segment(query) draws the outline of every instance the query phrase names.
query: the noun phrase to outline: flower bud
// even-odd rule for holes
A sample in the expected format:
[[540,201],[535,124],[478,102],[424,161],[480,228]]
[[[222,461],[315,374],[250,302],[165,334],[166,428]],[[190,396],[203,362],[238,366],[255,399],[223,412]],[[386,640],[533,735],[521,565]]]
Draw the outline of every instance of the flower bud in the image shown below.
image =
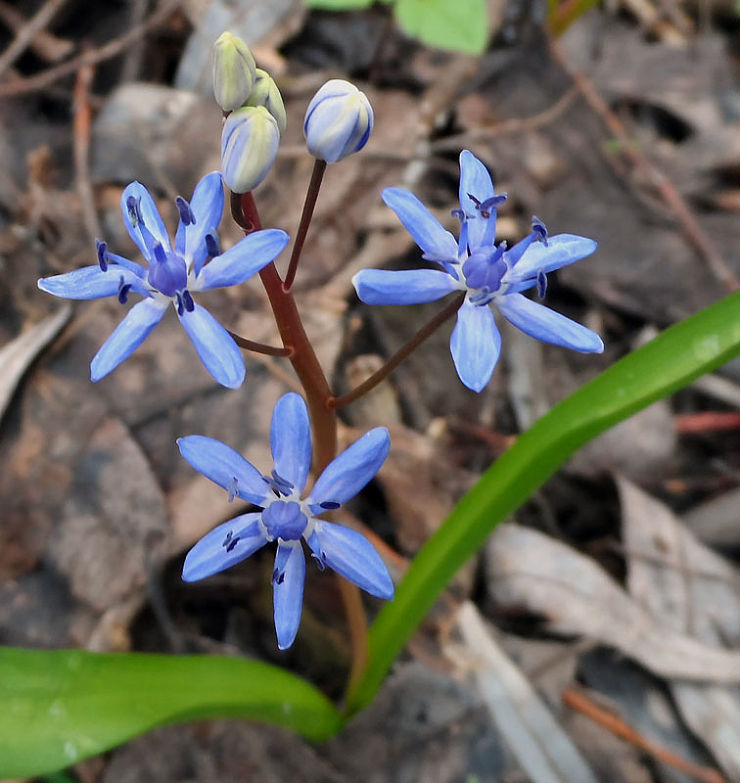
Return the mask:
[[238,109],[246,103],[252,90],[255,80],[255,61],[250,50],[244,41],[229,32],[223,32],[214,45],[213,72],[213,82],[215,98],[220,107],[225,111],[232,111]]
[[281,137],[285,131],[287,123],[287,117],[283,101],[279,90],[275,82],[266,71],[257,68],[255,82],[247,102],[247,106],[264,106],[276,121]]
[[309,152],[315,157],[330,163],[335,162],[363,148],[368,140],[373,127],[373,112],[366,95],[346,80],[332,79],[321,87],[309,104],[304,122],[304,132]]
[[245,193],[254,189],[264,178],[275,160],[278,148],[280,136],[276,120],[264,106],[253,107],[249,106],[234,111],[226,119],[222,133],[221,150],[222,172],[225,183],[234,193]]

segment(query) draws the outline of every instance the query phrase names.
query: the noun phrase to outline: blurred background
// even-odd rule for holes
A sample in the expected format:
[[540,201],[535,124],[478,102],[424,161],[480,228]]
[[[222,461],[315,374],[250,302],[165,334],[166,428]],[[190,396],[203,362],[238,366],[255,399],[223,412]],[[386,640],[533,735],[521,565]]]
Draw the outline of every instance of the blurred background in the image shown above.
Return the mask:
[[[289,121],[276,165],[255,194],[264,225],[295,233],[313,162],[302,147],[302,118],[312,94],[330,77],[351,78],[371,99],[377,124],[365,151],[328,168],[294,290],[311,338],[338,394],[362,381],[426,322],[440,306],[367,308],[356,300],[350,279],[362,267],[408,268],[419,265],[419,250],[378,196],[383,186],[409,187],[454,231],[459,151],[467,147],[486,163],[508,200],[500,210],[498,240],[516,241],[527,233],[534,213],[555,233],[583,234],[600,242],[594,257],[550,276],[547,303],[601,333],[608,348],[602,356],[587,357],[542,345],[503,325],[503,357],[489,386],[478,396],[460,385],[449,356],[447,324],[372,394],[343,411],[343,445],[374,425],[389,425],[394,448],[380,475],[338,521],[368,526],[396,577],[456,502],[517,435],[556,402],[657,332],[736,289],[740,275],[740,8],[729,0],[610,0],[598,6],[488,0],[488,48],[479,56],[426,46],[400,28],[387,3],[347,12],[311,10],[297,0],[123,0],[102,4],[78,0],[0,1],[0,644],[25,646],[249,655],[291,667],[337,698],[347,673],[349,649],[336,583],[310,566],[302,626],[294,648],[278,653],[272,623],[269,551],[202,583],[184,585],[179,578],[184,553],[202,534],[243,509],[179,458],[174,439],[194,432],[222,439],[267,471],[271,405],[297,382],[285,360],[247,355],[247,381],[237,392],[216,386],[174,318],[169,315],[132,357],[97,385],[89,383],[89,360],[129,307],[110,300],[68,304],[37,291],[36,279],[95,263],[95,237],[106,239],[112,252],[138,258],[120,219],[120,193],[135,178],[151,189],[169,226],[177,226],[176,195],[188,197],[201,175],[218,168],[222,115],[210,94],[210,48],[226,28],[243,37],[282,90]],[[281,730],[233,721],[162,728],[71,771],[82,783],[260,780],[537,783],[591,781],[639,783],[740,780],[740,571],[740,364],[732,364],[634,417],[584,448],[515,515],[455,580],[397,666],[375,703],[329,745],[315,748]],[[278,344],[265,295],[256,279],[238,288],[211,292],[201,299],[225,326],[250,339]],[[568,747],[550,773],[536,768],[537,747]],[[223,248],[241,235],[228,216],[220,227]]]

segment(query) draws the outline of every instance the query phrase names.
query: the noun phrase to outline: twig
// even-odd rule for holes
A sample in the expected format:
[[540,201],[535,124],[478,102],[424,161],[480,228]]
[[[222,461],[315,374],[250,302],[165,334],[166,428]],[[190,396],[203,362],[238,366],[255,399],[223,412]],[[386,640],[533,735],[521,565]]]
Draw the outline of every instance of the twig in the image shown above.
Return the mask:
[[488,139],[497,136],[514,134],[537,130],[553,122],[565,113],[579,93],[578,89],[574,84],[551,106],[545,110],[529,117],[511,119],[483,126],[467,132],[454,135],[431,143],[430,150],[434,153],[460,149],[475,141]]
[[89,171],[89,153],[92,113],[90,103],[90,90],[94,74],[94,67],[90,65],[85,65],[78,70],[74,93],[74,142],[73,146],[75,170],[76,188],[80,199],[85,227],[92,243],[98,238],[103,236],[95,207],[94,196]]
[[180,0],[166,0],[166,2],[143,23],[131,29],[123,35],[110,41],[99,48],[86,52],[31,77],[17,79],[0,85],[0,98],[11,97],[42,89],[87,65],[96,65],[118,55],[133,43],[166,21],[175,9],[179,6]]
[[716,431],[740,429],[740,411],[704,411],[676,416],[675,429],[680,434],[690,434]]
[[23,27],[18,30],[14,39],[0,57],[0,76],[18,59],[28,46],[36,34],[47,26],[53,17],[67,0],[47,0],[38,11]]
[[589,106],[602,120],[610,132],[622,142],[624,154],[635,168],[639,169],[675,214],[686,237],[702,257],[717,280],[721,282],[729,292],[740,289],[740,281],[726,263],[713,242],[701,227],[687,203],[670,179],[651,162],[640,153],[630,141],[629,136],[623,124],[602,98],[590,80],[581,73],[570,69],[556,42],[551,40],[551,51],[554,58],[569,76]]
[[[29,42],[29,48],[42,59],[48,62],[57,62],[68,55],[74,47],[72,41],[60,38],[43,30],[39,30]],[[0,20],[16,35],[28,24],[28,20],[14,7],[4,0],[0,0]]]
[[610,712],[596,704],[584,694],[572,688],[563,691],[562,698],[563,702],[590,719],[619,738],[640,749],[662,762],[704,783],[726,783],[726,779],[717,770],[700,766],[686,760],[662,746],[647,739],[626,723]]

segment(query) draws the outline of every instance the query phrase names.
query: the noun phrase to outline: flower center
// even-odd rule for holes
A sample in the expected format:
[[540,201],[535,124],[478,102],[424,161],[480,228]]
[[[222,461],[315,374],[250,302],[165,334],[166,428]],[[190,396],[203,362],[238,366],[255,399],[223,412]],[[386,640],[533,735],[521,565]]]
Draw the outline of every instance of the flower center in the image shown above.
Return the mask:
[[503,244],[496,247],[482,247],[471,254],[464,264],[462,269],[468,288],[476,293],[470,299],[475,304],[488,304],[493,296],[500,288],[502,279],[508,268],[503,256],[505,248]]
[[185,261],[177,254],[173,252],[167,252],[160,242],[154,246],[148,274],[148,283],[166,296],[173,297],[179,292],[184,290],[187,284],[187,267]]
[[276,500],[263,511],[261,519],[267,534],[271,540],[279,538],[285,540],[299,540],[307,526],[308,521],[299,504],[293,501]]

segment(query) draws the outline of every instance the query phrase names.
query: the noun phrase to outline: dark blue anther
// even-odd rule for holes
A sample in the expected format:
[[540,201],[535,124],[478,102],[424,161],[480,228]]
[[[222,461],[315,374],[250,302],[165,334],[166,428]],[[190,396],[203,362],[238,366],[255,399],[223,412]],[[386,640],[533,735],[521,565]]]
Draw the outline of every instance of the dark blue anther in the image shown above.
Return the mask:
[[333,510],[339,508],[341,504],[333,501],[326,501],[319,503],[320,507],[326,510]]
[[210,231],[205,234],[205,242],[208,256],[213,257],[220,255],[220,247],[217,235],[214,232]]
[[131,284],[125,284],[122,276],[119,282],[118,295],[118,299],[121,304],[125,304],[128,299],[128,295],[131,289]]
[[104,272],[108,270],[107,249],[107,243],[104,241],[96,240],[98,262],[101,270]]
[[222,544],[222,547],[225,548],[227,553],[232,551],[236,546],[240,540],[240,536],[233,536],[233,532],[229,531],[225,539]]
[[184,307],[187,312],[193,312],[195,305],[191,295],[187,289],[182,292],[182,300]]
[[272,576],[272,585],[280,585],[284,582],[285,576],[285,571],[279,571],[275,569]]
[[176,197],[176,203],[179,213],[181,222],[186,226],[195,224],[196,220],[190,205],[185,199],[180,196]]
[[547,287],[547,279],[546,275],[544,271],[540,269],[537,274],[537,295],[539,299],[544,299],[546,293]]
[[451,215],[459,220],[461,223],[465,221],[466,215],[463,209],[458,208],[451,211]]
[[286,496],[290,495],[294,487],[294,485],[286,479],[282,477],[273,469],[271,476],[262,475],[262,479],[279,495]]
[[477,210],[483,218],[489,218],[491,215],[491,209],[495,209],[501,204],[505,202],[507,198],[507,194],[501,194],[495,195],[487,199],[482,202],[472,194],[468,193],[468,197],[472,200]]
[[312,552],[312,556],[315,560],[318,566],[319,570],[324,571],[326,567],[327,563],[325,554],[323,551],[318,555]]
[[143,221],[140,208],[140,199],[130,195],[127,199],[126,204],[129,219],[133,227],[135,228]]
[[532,229],[538,236],[538,241],[542,241],[545,246],[547,246],[548,233],[545,224],[539,219],[535,216],[533,216],[532,221]]
[[167,254],[162,244],[158,242],[154,246],[154,256],[156,261],[160,263],[165,263],[167,260]]
[[182,316],[184,313],[184,308],[181,294],[177,292],[176,296],[177,302],[177,310],[178,316]]

